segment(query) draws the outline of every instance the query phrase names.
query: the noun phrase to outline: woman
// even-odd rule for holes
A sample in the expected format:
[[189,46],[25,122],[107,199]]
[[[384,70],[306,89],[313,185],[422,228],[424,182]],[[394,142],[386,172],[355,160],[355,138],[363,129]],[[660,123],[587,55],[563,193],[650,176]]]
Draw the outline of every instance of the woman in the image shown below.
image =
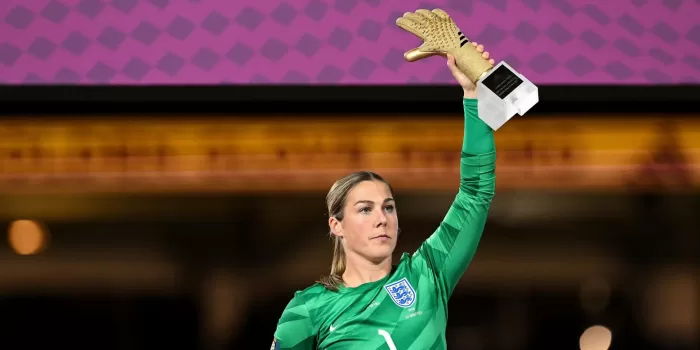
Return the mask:
[[[482,233],[495,189],[495,149],[493,131],[477,117],[476,87],[455,65],[454,57],[448,56],[448,67],[464,91],[465,131],[461,157],[459,190],[455,200],[440,226],[420,247],[412,256],[405,252],[397,265],[392,265],[392,255],[399,233],[397,213],[390,185],[378,175],[371,172],[353,173],[337,181],[327,195],[330,231],[335,243],[331,274],[307,289],[297,292],[282,314],[271,349],[315,350],[320,349],[386,349],[397,350],[446,348],[447,303],[454,289],[473,257]],[[473,43],[486,60],[489,56],[482,46]]]

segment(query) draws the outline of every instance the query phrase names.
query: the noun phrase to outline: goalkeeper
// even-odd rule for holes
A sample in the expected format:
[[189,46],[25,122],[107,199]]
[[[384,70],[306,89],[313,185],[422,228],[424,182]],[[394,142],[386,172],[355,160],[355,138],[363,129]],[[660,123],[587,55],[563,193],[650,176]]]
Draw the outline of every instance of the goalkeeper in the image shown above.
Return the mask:
[[[477,115],[476,89],[472,79],[461,71],[454,60],[461,50],[479,54],[483,62],[489,62],[489,55],[480,44],[463,45],[455,26],[454,34],[459,49],[453,51],[439,50],[425,53],[407,52],[406,59],[411,53],[425,57],[437,54],[447,56],[448,67],[465,92],[463,100],[465,128],[461,154],[459,187],[455,200],[437,230],[412,254],[404,253],[397,265],[392,263],[392,256],[399,234],[397,208],[390,185],[380,176],[371,172],[359,172],[348,175],[334,183],[327,196],[330,233],[334,241],[334,253],[330,275],[305,290],[297,292],[283,312],[274,335],[272,349],[306,350],[327,349],[378,349],[403,350],[446,349],[447,303],[454,289],[473,257],[482,234],[495,189],[495,149],[493,131]],[[418,12],[407,14],[396,22],[403,28],[422,37],[428,45],[424,32],[429,21],[420,28],[416,25],[421,18],[410,19],[413,15],[430,16]],[[432,13],[440,16],[441,20],[452,21],[445,13],[435,9]]]

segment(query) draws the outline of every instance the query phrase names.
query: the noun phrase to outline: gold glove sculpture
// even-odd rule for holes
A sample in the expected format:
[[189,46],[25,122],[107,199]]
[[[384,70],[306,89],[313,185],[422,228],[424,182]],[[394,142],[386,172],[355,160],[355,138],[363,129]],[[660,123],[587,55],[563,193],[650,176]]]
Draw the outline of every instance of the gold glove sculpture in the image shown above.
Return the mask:
[[412,62],[435,55],[445,56],[449,54],[455,57],[455,63],[465,75],[475,82],[493,67],[490,62],[482,57],[481,53],[476,51],[475,46],[467,45],[469,41],[449,15],[441,9],[431,11],[420,9],[413,13],[407,13],[396,21],[399,27],[419,37],[424,42],[421,46],[406,52],[404,56],[407,61]]
[[438,55],[442,56],[453,55],[457,67],[477,86],[479,117],[493,129],[496,130],[516,114],[522,115],[539,102],[538,88],[527,79],[504,62],[498,63],[495,67],[477,51],[466,36],[457,26],[453,19],[444,11],[440,9],[429,10],[420,9],[412,13],[406,13],[396,21],[397,25],[404,30],[415,35],[423,41],[422,45],[406,52],[404,56],[407,61],[412,62],[428,57]]

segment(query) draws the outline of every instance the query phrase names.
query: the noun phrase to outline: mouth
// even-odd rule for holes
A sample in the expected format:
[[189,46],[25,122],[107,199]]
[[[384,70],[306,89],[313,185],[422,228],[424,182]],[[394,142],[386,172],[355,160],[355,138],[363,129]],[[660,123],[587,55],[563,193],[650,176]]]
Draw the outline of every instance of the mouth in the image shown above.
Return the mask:
[[372,240],[378,239],[381,240],[386,240],[390,239],[390,236],[385,234],[381,234],[383,235],[379,235],[372,238]]

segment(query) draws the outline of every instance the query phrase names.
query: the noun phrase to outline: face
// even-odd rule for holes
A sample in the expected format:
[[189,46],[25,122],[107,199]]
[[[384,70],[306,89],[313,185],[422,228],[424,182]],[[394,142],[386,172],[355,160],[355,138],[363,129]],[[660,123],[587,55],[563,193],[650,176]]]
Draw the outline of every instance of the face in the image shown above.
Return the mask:
[[395,247],[398,236],[398,220],[394,201],[389,188],[386,184],[380,181],[364,181],[355,186],[349,193],[345,204],[343,221],[341,222],[332,217],[329,221],[333,234],[342,237],[346,252],[350,251],[371,261],[378,263],[390,257]]

